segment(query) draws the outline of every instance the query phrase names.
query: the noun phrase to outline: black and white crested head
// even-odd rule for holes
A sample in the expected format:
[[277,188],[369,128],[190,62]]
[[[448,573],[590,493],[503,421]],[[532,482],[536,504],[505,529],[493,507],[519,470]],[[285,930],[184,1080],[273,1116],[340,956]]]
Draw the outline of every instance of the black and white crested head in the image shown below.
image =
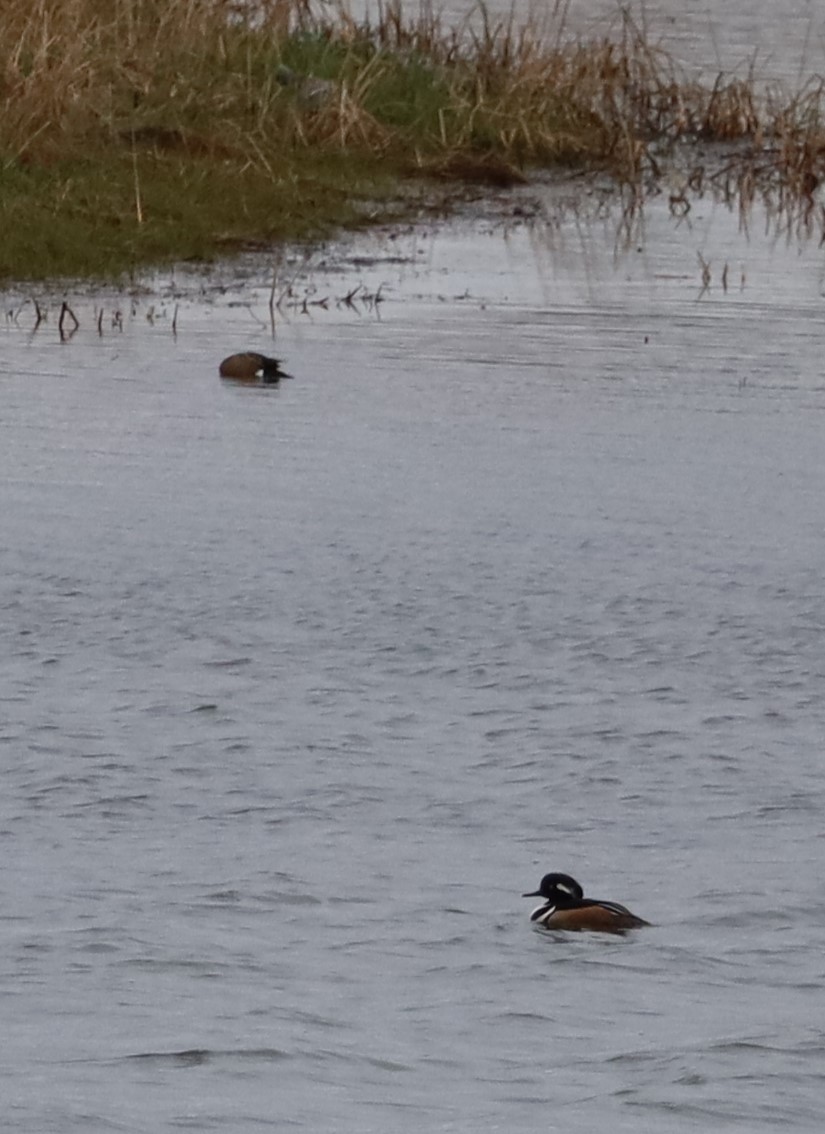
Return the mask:
[[583,890],[580,884],[572,877],[563,873],[553,872],[545,875],[542,879],[539,887],[536,891],[525,894],[522,896],[541,896],[550,902],[567,899],[579,900],[583,899]]
[[556,873],[547,875],[542,879],[541,888],[550,887],[555,891],[560,891],[567,894],[571,897],[577,899],[583,899],[583,890],[580,884],[574,879],[568,875]]

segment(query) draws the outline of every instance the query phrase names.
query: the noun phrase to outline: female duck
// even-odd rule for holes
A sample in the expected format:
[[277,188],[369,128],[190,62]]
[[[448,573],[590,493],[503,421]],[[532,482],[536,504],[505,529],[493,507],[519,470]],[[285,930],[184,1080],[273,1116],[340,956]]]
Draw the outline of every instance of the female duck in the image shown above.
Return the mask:
[[574,878],[562,873],[549,873],[544,876],[538,889],[522,896],[540,896],[546,900],[531,913],[531,922],[546,929],[575,931],[586,930],[621,934],[628,930],[651,924],[633,914],[624,906],[614,902],[584,898],[582,887]]

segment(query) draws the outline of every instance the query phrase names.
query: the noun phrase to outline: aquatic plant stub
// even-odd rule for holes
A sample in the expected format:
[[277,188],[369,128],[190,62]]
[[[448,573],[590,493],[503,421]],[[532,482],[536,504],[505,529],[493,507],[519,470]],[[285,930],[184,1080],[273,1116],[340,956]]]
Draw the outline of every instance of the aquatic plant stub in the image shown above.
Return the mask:
[[220,363],[219,370],[220,377],[230,380],[242,382],[260,382],[264,384],[276,384],[283,378],[293,377],[281,368],[281,360],[269,357],[256,352],[249,351],[228,356]]

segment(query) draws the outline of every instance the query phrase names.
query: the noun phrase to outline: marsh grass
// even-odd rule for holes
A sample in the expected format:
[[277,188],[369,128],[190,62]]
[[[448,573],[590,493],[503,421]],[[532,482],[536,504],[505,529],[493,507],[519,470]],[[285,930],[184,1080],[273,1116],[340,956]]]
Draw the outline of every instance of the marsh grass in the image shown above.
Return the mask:
[[396,0],[387,0],[371,25],[357,20],[343,6],[324,15],[304,0],[9,0],[0,5],[0,216],[0,276],[24,278],[58,275],[113,275],[153,261],[208,257],[234,244],[323,235],[335,226],[362,222],[399,194],[400,179],[413,175],[496,185],[518,184],[537,166],[607,170],[637,200],[661,183],[670,150],[680,144],[724,143],[732,154],[711,170],[696,148],[691,183],[713,186],[745,210],[762,194],[784,218],[822,229],[822,212],[813,197],[825,169],[822,83],[814,83],[794,97],[762,90],[753,75],[704,85],[688,80],[626,15],[599,42],[573,42],[565,33],[566,4],[559,0],[548,16],[518,24],[512,15],[496,20],[481,6],[461,27],[446,27],[426,2],[411,19]]

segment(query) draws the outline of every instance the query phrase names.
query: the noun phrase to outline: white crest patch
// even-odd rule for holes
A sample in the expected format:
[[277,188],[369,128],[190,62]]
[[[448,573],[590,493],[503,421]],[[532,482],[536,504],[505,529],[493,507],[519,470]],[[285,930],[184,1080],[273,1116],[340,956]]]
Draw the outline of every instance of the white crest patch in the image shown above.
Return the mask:
[[573,897],[573,890],[569,886],[564,883],[558,882],[560,883],[556,883],[556,889],[564,892]]

